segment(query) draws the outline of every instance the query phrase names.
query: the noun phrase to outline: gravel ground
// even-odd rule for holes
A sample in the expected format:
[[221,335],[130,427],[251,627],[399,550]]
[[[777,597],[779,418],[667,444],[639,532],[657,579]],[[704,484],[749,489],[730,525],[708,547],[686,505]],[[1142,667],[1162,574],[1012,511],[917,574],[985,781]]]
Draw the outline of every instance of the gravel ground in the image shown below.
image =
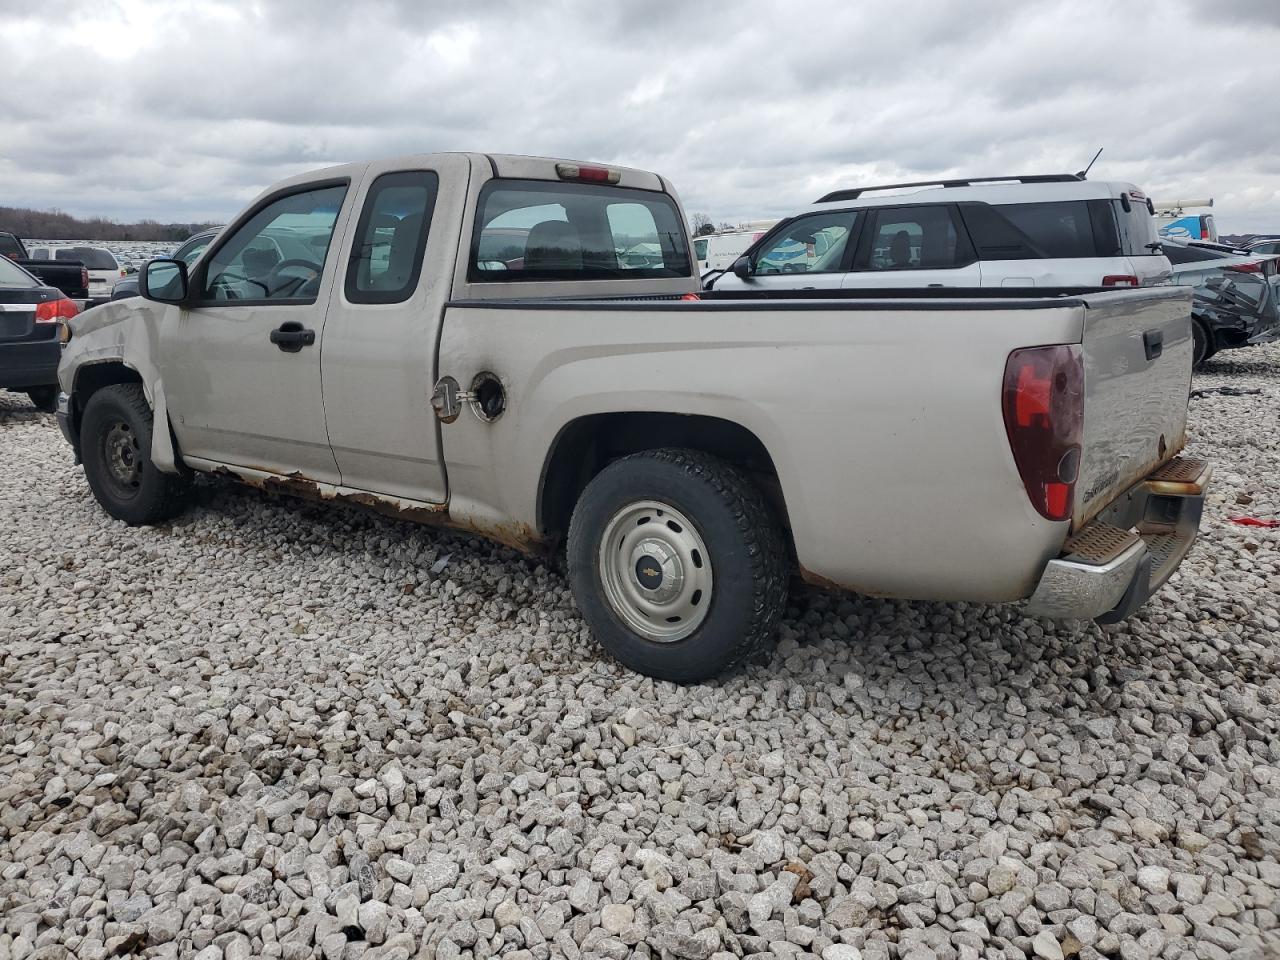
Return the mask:
[[1200,542],[1173,582],[1136,617],[1118,628],[1028,621],[1009,608],[796,596],[774,657],[720,683],[684,689],[627,674],[595,650],[558,572],[494,546],[351,511],[277,500],[241,487],[208,487],[198,507],[163,529],[125,529],[97,509],[52,420],[11,395],[0,401],[0,839],[0,958],[128,955],[222,958],[717,957],[746,954],[850,960],[998,957],[1280,957],[1280,532],[1229,524],[1228,514],[1280,517],[1280,346],[1222,355],[1194,386],[1261,388],[1262,395],[1193,398],[1191,453],[1215,460],[1217,475]]

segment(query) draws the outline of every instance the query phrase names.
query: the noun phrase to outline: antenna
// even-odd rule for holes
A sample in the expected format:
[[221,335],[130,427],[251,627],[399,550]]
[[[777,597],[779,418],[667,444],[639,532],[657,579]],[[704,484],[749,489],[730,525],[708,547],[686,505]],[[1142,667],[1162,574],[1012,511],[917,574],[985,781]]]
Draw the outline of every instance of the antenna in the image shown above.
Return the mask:
[[1086,179],[1087,174],[1103,151],[1104,147],[1099,149],[1087,166],[1082,170],[1075,175],[1081,180]]

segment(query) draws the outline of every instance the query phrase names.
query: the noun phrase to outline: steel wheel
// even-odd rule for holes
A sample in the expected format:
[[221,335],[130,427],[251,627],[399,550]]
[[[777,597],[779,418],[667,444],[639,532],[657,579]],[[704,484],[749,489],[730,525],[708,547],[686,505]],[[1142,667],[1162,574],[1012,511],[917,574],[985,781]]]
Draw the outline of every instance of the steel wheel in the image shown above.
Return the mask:
[[680,511],[661,501],[643,500],[619,508],[606,525],[598,557],[599,575],[607,601],[615,613],[637,634],[652,641],[670,643],[689,637],[703,622],[711,606],[713,579],[709,552],[698,530]]
[[116,421],[105,433],[103,443],[104,460],[108,468],[108,476],[122,498],[132,498],[141,487],[144,458],[137,436],[126,421]]

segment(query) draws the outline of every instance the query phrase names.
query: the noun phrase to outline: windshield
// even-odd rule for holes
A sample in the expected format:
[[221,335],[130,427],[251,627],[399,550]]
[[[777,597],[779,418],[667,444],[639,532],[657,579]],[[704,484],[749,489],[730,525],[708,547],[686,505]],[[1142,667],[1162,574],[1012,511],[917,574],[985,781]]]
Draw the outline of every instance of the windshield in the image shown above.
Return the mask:
[[483,282],[556,280],[637,279],[687,277],[692,275],[687,238],[679,212],[670,196],[657,192],[600,185],[538,181],[498,180],[490,182],[480,194],[468,279]]
[[15,288],[32,288],[39,285],[28,273],[5,257],[0,257],[0,286]]
[[71,247],[56,250],[55,259],[60,260],[73,260],[81,262],[88,270],[118,270],[118,265],[112,254],[106,249],[86,247]]

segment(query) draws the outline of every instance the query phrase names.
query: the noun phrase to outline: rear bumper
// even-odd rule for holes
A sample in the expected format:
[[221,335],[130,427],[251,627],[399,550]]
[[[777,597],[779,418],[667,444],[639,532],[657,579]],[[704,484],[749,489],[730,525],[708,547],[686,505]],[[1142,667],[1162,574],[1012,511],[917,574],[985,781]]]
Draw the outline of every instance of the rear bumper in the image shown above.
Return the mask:
[[57,372],[61,354],[61,345],[57,339],[48,340],[0,342],[0,388],[23,389],[30,387],[50,386],[57,384]]
[[1094,619],[1104,623],[1116,622],[1129,616],[1165,583],[1189,551],[1197,536],[1211,467],[1202,461],[1179,458],[1167,463],[1127,491],[1065,543],[1062,554],[1048,564],[1024,611],[1029,615],[1058,619]]

